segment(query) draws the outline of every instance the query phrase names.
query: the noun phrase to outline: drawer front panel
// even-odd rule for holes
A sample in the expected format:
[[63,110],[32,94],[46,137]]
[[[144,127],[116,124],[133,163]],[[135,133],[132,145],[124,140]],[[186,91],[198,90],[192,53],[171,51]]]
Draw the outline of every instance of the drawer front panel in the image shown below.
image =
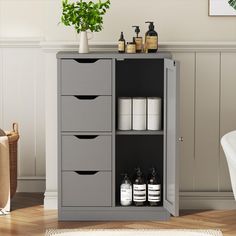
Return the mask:
[[112,73],[111,70],[112,65],[111,64],[111,60],[97,60],[93,61],[84,59],[78,60],[69,59],[67,60],[61,60],[61,68],[62,78],[61,82],[62,84],[61,89],[62,95],[85,95],[89,94],[89,95],[93,94],[98,95],[111,95],[111,77]]
[[62,114],[62,131],[111,131],[111,96],[99,96],[95,98],[81,99],[74,96],[62,96],[61,102],[63,107],[61,108]]
[[84,172],[84,175],[81,171],[79,174],[75,172],[62,172],[62,206],[111,206],[111,172],[106,172],[88,173]]
[[105,170],[111,170],[111,136],[92,136],[84,135],[82,136],[62,136],[62,170],[100,170],[98,171]]

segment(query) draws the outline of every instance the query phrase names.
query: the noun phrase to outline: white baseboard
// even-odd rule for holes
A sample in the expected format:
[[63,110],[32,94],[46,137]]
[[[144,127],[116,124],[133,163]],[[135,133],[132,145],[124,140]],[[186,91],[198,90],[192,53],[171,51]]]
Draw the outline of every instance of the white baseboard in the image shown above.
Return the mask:
[[236,209],[236,202],[235,200],[232,192],[180,192],[180,209],[208,209],[221,210]]
[[58,195],[56,191],[46,191],[44,195],[44,209],[50,210],[51,209],[57,209],[58,207]]
[[32,176],[26,177],[18,177],[17,190],[17,192],[45,192],[45,177]]

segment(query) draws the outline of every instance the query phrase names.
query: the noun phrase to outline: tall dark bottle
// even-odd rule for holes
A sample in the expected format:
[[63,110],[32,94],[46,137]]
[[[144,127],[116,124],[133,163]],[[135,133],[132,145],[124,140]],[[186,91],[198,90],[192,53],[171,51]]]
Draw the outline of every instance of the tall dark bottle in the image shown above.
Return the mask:
[[144,206],[146,201],[146,183],[143,175],[140,169],[141,168],[137,168],[133,183],[133,201],[135,206]]
[[118,41],[118,52],[120,53],[124,53],[125,51],[125,45],[126,45],[123,32],[121,32],[120,39]]
[[145,37],[145,52],[148,53],[153,53],[157,52],[158,48],[158,34],[154,29],[154,23],[150,21],[144,23],[149,23],[149,30],[146,32]]
[[157,173],[155,169],[156,168],[151,168],[151,172],[149,177],[148,180],[148,202],[150,206],[157,206],[161,201],[161,185],[157,177]]

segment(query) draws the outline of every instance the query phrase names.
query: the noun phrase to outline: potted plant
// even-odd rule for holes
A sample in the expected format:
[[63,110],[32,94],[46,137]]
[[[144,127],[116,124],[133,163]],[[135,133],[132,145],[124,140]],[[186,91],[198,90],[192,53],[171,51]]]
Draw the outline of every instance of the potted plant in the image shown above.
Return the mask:
[[236,11],[236,0],[230,0],[228,1],[230,5],[230,6],[234,8]]
[[110,6],[110,0],[103,2],[100,0],[97,3],[90,1],[89,2],[81,0],[74,2],[70,2],[70,0],[62,0],[62,5],[63,9],[62,10],[61,22],[66,26],[71,26],[73,25],[77,33],[80,34],[80,42],[79,53],[89,53],[87,31],[98,32],[102,30],[103,18],[107,10]]

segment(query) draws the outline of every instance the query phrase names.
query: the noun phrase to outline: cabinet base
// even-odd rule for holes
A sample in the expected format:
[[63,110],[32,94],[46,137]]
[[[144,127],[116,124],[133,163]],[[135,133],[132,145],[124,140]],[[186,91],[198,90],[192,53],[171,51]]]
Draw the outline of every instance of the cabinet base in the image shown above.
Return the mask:
[[129,220],[134,221],[153,220],[164,221],[169,219],[170,215],[168,211],[162,207],[155,208],[147,207],[147,209],[144,209],[144,207],[139,207],[141,208],[135,207],[114,207],[110,208],[97,210],[90,209],[92,210],[78,209],[63,209],[59,210],[59,212],[58,217],[59,221],[111,221],[120,221]]

